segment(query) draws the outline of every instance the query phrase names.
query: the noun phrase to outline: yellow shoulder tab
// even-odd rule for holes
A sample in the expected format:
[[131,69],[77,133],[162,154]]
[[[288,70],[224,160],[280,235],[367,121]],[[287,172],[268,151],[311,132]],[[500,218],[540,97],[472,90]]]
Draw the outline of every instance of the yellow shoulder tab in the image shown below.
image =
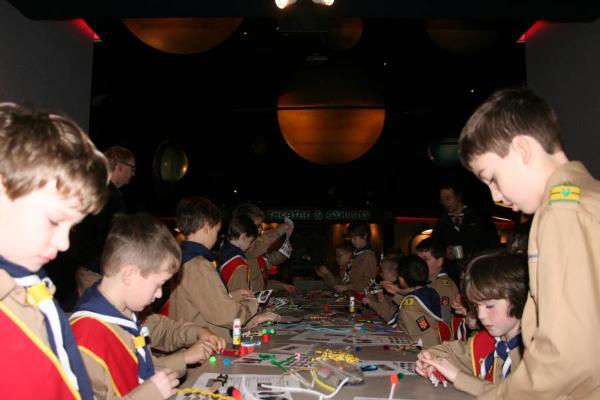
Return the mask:
[[552,187],[550,195],[550,203],[561,202],[569,202],[580,203],[581,195],[581,190],[578,186],[572,185],[557,185]]
[[406,297],[402,303],[403,306],[412,306],[416,303],[415,302],[414,298],[410,297]]

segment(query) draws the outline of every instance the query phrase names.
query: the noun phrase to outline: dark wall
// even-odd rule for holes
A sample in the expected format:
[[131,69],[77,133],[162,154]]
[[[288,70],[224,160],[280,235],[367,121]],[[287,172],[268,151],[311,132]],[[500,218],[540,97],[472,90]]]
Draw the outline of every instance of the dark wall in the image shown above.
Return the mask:
[[26,104],[49,111],[66,113],[77,121],[84,129],[88,130],[93,54],[93,43],[91,37],[75,24],[68,22],[41,22],[28,20],[7,2],[0,0],[0,48],[2,52],[0,59],[0,101],[11,101]]
[[526,41],[526,51],[528,86],[550,103],[557,112],[561,123],[566,151],[570,159],[582,161],[595,177],[600,177],[600,159],[597,152],[600,147],[600,20],[592,23],[560,24],[552,24],[544,26]]

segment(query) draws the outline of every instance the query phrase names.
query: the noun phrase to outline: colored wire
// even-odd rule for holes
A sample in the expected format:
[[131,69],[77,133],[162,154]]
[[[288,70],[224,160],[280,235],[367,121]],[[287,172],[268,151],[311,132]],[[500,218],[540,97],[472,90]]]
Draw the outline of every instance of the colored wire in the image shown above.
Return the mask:
[[215,393],[211,391],[203,390],[192,388],[184,388],[182,389],[177,389],[177,392],[183,394],[193,394],[205,396],[216,399],[223,400],[234,400],[234,398],[229,396],[218,394],[220,393]]

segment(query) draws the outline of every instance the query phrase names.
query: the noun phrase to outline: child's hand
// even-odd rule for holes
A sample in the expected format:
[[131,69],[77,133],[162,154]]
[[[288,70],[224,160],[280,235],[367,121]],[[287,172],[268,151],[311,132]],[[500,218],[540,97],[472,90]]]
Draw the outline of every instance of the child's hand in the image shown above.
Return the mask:
[[245,299],[255,299],[255,296],[253,291],[245,289],[241,289],[237,291],[242,298]]
[[448,381],[453,382],[455,381],[459,371],[458,368],[451,363],[447,359],[441,358],[436,358],[427,362],[440,372]]
[[467,310],[462,301],[462,296],[458,293],[455,298],[453,300],[451,304],[451,306],[454,310],[455,313],[459,315],[466,316],[467,314]]
[[270,321],[276,322],[280,320],[281,320],[281,316],[278,314],[268,311],[264,311],[256,316],[257,320],[257,324],[259,324],[263,322]]
[[167,399],[177,394],[175,389],[179,382],[175,373],[168,369],[163,369],[154,374],[150,379],[157,387],[163,399]]
[[328,268],[326,266],[322,265],[316,269],[316,273],[319,277],[323,277],[328,275],[330,272]]
[[434,367],[429,363],[433,358],[429,352],[425,351],[421,351],[418,355],[416,363],[415,371],[420,375],[428,378],[432,374]]
[[339,285],[339,284],[334,286],[334,290],[339,293],[345,292],[346,291],[350,289],[349,285]]
[[221,352],[226,346],[226,341],[225,339],[214,334],[206,328],[201,328],[198,334],[198,340],[203,342],[211,348],[213,352]]
[[382,281],[380,284],[380,286],[384,288],[388,293],[393,294],[397,294],[399,291],[400,293],[400,288],[396,285],[393,283],[389,281]]
[[205,342],[199,341],[192,346],[184,351],[184,359],[187,365],[205,362],[213,353],[212,346]]

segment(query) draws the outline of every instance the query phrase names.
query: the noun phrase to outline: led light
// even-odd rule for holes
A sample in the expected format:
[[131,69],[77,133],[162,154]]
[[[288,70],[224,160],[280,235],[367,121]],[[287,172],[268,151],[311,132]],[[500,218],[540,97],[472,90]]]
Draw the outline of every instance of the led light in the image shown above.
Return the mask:
[[275,4],[276,4],[278,8],[283,9],[290,5],[295,3],[297,1],[295,0],[275,0]]
[[334,0],[312,0],[314,4],[319,4],[327,6],[331,6],[334,2]]

